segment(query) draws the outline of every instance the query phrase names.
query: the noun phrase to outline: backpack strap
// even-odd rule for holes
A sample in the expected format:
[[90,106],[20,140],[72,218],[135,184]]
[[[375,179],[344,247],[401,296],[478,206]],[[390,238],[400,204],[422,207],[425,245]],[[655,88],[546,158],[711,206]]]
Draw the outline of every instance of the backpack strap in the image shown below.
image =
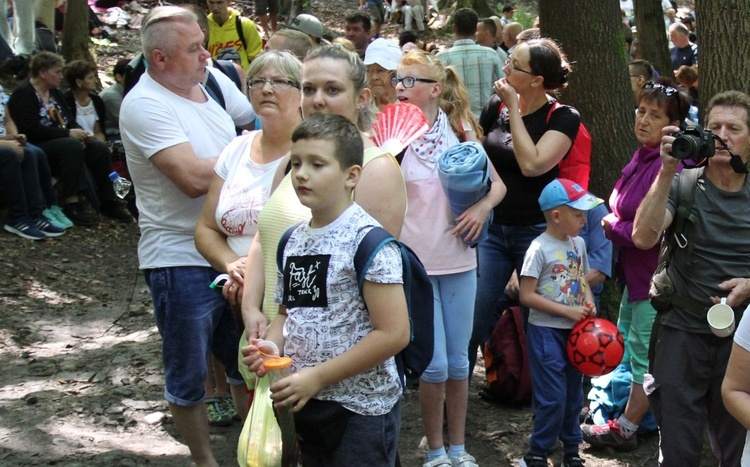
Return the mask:
[[[658,262],[666,261],[666,268],[668,269],[677,248],[687,248],[686,252],[690,256],[693,247],[692,238],[693,227],[698,217],[692,210],[698,179],[702,173],[703,169],[691,169],[682,171],[678,178],[678,191],[679,195],[672,225],[665,235],[666,248],[662,248]],[[707,307],[693,300],[674,293],[671,300],[673,304],[695,315],[702,315]]]
[[229,60],[213,60],[214,67],[220,71],[225,75],[232,80],[239,90],[242,91],[242,82],[233,62]]
[[549,122],[554,111],[561,107],[561,105],[558,101],[554,101],[551,106],[548,112],[546,119],[546,123],[549,124]]
[[238,14],[235,18],[235,24],[238,36],[241,43],[245,51],[246,52],[247,52],[247,48],[243,30],[242,27],[242,23],[240,15]]
[[411,264],[408,255],[400,242],[387,231],[381,227],[373,227],[365,236],[360,243],[355,254],[354,263],[358,286],[361,293],[366,273],[375,257],[382,247],[391,242],[395,242],[398,245],[402,261],[403,283],[406,302],[409,311],[410,333],[410,341],[414,340],[414,326],[411,325],[412,321],[411,309],[411,279],[412,275]]
[[276,257],[278,270],[283,272],[283,257],[286,245],[287,245],[288,241],[295,230],[307,221],[300,221],[287,229],[281,236],[278,244]]
[[226,103],[222,92],[220,86],[213,75],[209,71],[205,86],[205,88],[210,97],[216,101],[222,108],[226,110]]
[[373,227],[360,242],[354,257],[354,265],[357,278],[357,282],[360,292],[365,279],[365,275],[378,251],[388,243],[396,240],[391,234],[381,227]]
[[674,222],[670,237],[680,248],[688,247],[688,255],[692,253],[692,243],[690,239],[692,232],[692,227],[695,223],[697,219],[697,215],[692,210],[695,194],[697,187],[697,181],[703,171],[702,169],[691,169],[682,171],[678,179],[678,188],[679,194],[678,203],[676,207]]

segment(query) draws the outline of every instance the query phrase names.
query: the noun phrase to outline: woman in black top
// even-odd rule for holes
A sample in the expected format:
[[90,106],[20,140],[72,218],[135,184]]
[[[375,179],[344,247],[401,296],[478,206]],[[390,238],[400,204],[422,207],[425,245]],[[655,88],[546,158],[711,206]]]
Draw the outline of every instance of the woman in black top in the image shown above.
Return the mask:
[[108,147],[78,125],[65,104],[63,96],[57,88],[62,79],[63,58],[51,52],[40,52],[32,58],[30,64],[31,78],[20,85],[11,95],[8,106],[19,132],[25,134],[29,142],[43,149],[47,155],[53,175],[57,178],[57,188],[63,201],[63,211],[76,225],[93,225],[92,219],[85,215],[77,194],[86,188],[86,175],[85,168],[89,168],[96,191],[94,204],[101,203],[101,212],[109,217],[125,222],[132,222],[132,218],[118,202],[108,175],[112,170],[111,157]]
[[550,113],[555,100],[547,93],[562,89],[566,84],[569,66],[561,49],[550,39],[537,39],[518,45],[504,67],[506,77],[494,83],[495,93],[482,111],[480,122],[485,135],[484,148],[507,187],[507,195],[494,209],[494,218],[489,230],[490,238],[478,245],[479,273],[473,330],[469,353],[473,369],[477,347],[488,339],[498,303],[514,270],[520,271],[525,253],[533,239],[545,231],[545,220],[537,201],[542,189],[558,175],[558,164],[569,150],[577,134],[580,118],[576,110],[568,106],[560,106]]

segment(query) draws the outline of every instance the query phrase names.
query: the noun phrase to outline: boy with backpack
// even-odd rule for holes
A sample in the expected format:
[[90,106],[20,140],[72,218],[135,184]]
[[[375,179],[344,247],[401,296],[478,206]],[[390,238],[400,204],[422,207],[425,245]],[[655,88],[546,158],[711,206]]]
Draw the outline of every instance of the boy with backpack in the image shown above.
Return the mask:
[[[315,114],[301,123],[293,133],[291,155],[292,183],[301,203],[312,210],[312,220],[294,227],[283,249],[276,290],[279,313],[268,328],[266,339],[273,341],[293,363],[294,374],[271,386],[272,397],[277,407],[289,407],[293,413],[304,465],[344,466],[349,465],[395,465],[400,421],[401,385],[393,356],[406,346],[411,335],[404,291],[401,252],[395,243],[388,243],[375,254],[366,271],[360,293],[354,258],[360,243],[367,233],[380,225],[352,200],[352,192],[360,176],[364,144],[357,128],[344,117],[327,114]],[[254,341],[243,349],[243,362],[260,376],[264,375],[261,356]]]
[[530,308],[527,330],[527,344],[532,381],[533,406],[535,410],[534,426],[530,439],[530,450],[520,462],[521,467],[546,467],[548,453],[560,438],[564,447],[563,467],[582,467],[579,449],[582,438],[578,417],[583,406],[582,375],[566,357],[566,346],[570,329],[579,321],[596,314],[592,293],[585,279],[589,268],[585,244],[578,235],[585,224],[585,212],[603,203],[578,184],[566,179],[558,178],[549,183],[540,194],[539,203],[547,223],[545,232],[533,241],[526,253],[520,276],[520,302]]

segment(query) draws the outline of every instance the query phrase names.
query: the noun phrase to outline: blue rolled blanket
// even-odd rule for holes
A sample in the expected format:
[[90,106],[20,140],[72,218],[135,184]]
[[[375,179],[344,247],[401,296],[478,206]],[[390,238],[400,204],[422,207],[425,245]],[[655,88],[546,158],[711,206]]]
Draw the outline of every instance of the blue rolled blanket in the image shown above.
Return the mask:
[[[438,158],[438,175],[451,208],[452,213],[455,219],[488,193],[491,181],[488,157],[482,146],[474,142],[464,142],[451,147]],[[488,238],[488,229],[493,217],[494,212],[490,211],[477,241],[468,241],[465,234],[463,240],[470,246],[474,246],[478,243]]]

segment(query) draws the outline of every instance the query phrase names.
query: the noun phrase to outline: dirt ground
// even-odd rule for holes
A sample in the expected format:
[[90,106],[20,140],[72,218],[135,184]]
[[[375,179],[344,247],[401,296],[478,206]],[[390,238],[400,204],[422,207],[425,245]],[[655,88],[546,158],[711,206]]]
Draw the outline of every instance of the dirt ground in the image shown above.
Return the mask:
[[[174,428],[164,397],[159,335],[154,324],[150,295],[136,264],[137,226],[102,221],[94,228],[73,228],[59,239],[36,242],[23,240],[4,232],[0,234],[0,357],[0,465],[15,466],[48,465],[83,466],[190,466],[189,452]],[[470,390],[466,446],[482,466],[509,466],[525,453],[532,421],[530,408],[513,408],[487,402],[477,395],[485,376],[479,371]],[[420,466],[425,452],[419,446],[422,436],[418,394],[412,393],[403,406],[400,452],[404,466]],[[635,452],[583,451],[588,466],[656,466],[657,436],[650,436]],[[212,444],[221,465],[235,465],[240,423],[236,422],[232,427],[211,429]],[[703,467],[718,465],[707,457]]]
[[[15,466],[48,465],[81,466],[190,466],[189,452],[176,431],[163,396],[163,380],[159,336],[154,323],[150,297],[137,263],[138,226],[124,225],[103,220],[95,228],[73,228],[60,238],[36,243],[0,232],[0,411],[0,465]],[[512,466],[525,453],[532,421],[531,410],[492,404],[477,396],[485,379],[479,369],[470,388],[466,445],[481,466]],[[400,454],[404,466],[421,466],[424,456],[418,394],[414,391],[403,405]],[[582,450],[588,466],[649,466],[657,464],[657,435],[644,439],[636,451],[628,453]],[[118,44],[99,44],[96,53],[102,71],[109,70],[118,57],[131,55],[138,50],[137,32],[117,29]],[[212,446],[221,465],[236,465],[236,445],[241,427],[238,421],[232,427],[211,429]],[[335,30],[342,22],[345,0],[316,3],[316,12],[328,27]],[[718,466],[706,449],[702,467]],[[395,27],[385,27],[384,34],[393,35]],[[432,34],[440,42],[448,42],[448,37]],[[559,465],[560,453],[552,459]],[[145,7],[154,2],[141,1]]]

